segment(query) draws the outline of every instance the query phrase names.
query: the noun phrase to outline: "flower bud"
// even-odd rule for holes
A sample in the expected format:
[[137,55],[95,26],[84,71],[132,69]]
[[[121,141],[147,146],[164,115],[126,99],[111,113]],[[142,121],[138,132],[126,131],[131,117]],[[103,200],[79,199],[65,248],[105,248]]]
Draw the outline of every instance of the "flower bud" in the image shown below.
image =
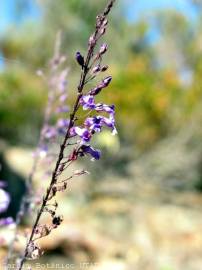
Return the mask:
[[99,85],[93,89],[89,92],[90,93],[88,94],[93,96],[99,94],[103,87],[100,85],[99,87]]
[[101,27],[100,34],[103,35],[104,35],[106,31],[106,28],[104,26],[102,29]]
[[108,20],[106,18],[103,22],[103,26],[106,26],[108,24]]
[[100,49],[99,53],[102,54],[103,54],[107,51],[108,47],[108,46],[105,42],[100,48]]
[[77,51],[76,55],[76,59],[79,65],[83,67],[84,65],[84,58],[79,51],[78,53]]
[[101,69],[101,72],[105,72],[108,68],[108,65],[104,65]]
[[98,66],[95,66],[92,70],[93,73],[97,73],[97,72],[101,71],[100,66],[101,65],[96,65]]
[[90,35],[89,41],[89,45],[92,46],[95,44],[95,38],[93,34],[91,37]]
[[103,81],[104,88],[105,87],[107,87],[110,83],[112,79],[112,78],[113,77],[110,76],[106,77]]

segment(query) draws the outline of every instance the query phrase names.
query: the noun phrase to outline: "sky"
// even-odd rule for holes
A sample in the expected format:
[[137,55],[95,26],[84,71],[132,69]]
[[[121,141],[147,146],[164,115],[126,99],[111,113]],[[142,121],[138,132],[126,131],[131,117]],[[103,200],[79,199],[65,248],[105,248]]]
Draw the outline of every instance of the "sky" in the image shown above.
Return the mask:
[[[129,8],[128,8],[126,13],[129,21],[134,21],[138,20],[142,16],[147,16],[151,15],[154,10],[164,8],[171,9],[175,9],[181,12],[186,15],[193,21],[195,15],[193,7],[189,3],[189,1],[185,0],[124,0],[126,4]],[[14,10],[15,2],[17,0],[0,0],[0,33],[5,31],[8,26],[14,24],[21,23],[17,20],[20,18],[16,18]],[[30,20],[34,20],[38,18],[39,14],[36,3],[36,0],[21,0],[21,2],[26,1],[26,3],[29,3],[29,8],[25,12],[23,18],[21,21],[29,19]]]
[[15,1],[17,0],[0,0],[0,34],[6,30],[8,26],[15,24],[15,25],[20,23],[26,20],[35,20],[37,19],[39,15],[39,11],[37,7],[36,2],[35,0],[21,0],[21,2],[26,1],[28,4],[27,8],[24,12],[24,14],[23,19],[22,17],[20,21],[15,15]]
[[137,20],[138,19],[142,17],[140,16],[149,16],[153,11],[166,8],[167,9],[175,9],[180,12],[184,14],[191,19],[194,19],[195,15],[195,11],[193,7],[188,0],[125,0],[125,1],[128,5],[130,7],[127,12],[128,19],[131,21]]

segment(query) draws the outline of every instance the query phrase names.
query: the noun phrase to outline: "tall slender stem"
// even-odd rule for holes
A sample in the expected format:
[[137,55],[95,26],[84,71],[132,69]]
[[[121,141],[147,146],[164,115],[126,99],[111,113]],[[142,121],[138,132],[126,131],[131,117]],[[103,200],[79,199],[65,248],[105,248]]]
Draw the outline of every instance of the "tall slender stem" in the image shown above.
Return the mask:
[[[89,43],[87,54],[84,65],[83,65],[79,84],[77,90],[77,97],[74,104],[72,111],[70,114],[69,121],[69,125],[67,129],[66,134],[62,143],[60,146],[60,148],[57,161],[54,169],[52,175],[50,183],[42,202],[41,206],[38,212],[36,219],[32,228],[32,231],[26,246],[24,254],[21,260],[19,265],[18,270],[21,270],[25,262],[29,252],[28,252],[30,244],[32,243],[35,232],[38,225],[43,212],[49,199],[53,186],[57,183],[57,174],[62,160],[63,160],[65,148],[66,148],[67,142],[70,137],[70,130],[74,125],[75,117],[77,112],[79,108],[79,102],[83,94],[84,86],[85,86],[86,76],[88,75],[89,69],[89,65],[94,52],[94,50],[96,46],[96,42],[92,43]],[[103,13],[99,16],[102,23],[104,21],[106,17],[109,13],[113,5],[116,0],[110,0]],[[99,33],[100,28],[102,25],[101,23],[100,27],[96,25],[96,29],[93,35],[94,40],[98,41],[97,40]]]

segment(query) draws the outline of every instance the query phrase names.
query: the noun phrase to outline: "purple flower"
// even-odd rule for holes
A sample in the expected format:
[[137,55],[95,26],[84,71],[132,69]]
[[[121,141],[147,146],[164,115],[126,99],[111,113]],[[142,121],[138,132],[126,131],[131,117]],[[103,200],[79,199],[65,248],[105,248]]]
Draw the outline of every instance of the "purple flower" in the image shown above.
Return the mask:
[[102,127],[105,126],[106,126],[112,129],[112,133],[114,136],[117,132],[117,131],[115,127],[115,121],[113,115],[109,115],[111,116],[109,118],[102,116],[98,116],[90,117],[85,120],[84,125],[87,127],[92,131],[96,132],[100,132]]
[[60,99],[61,102],[65,102],[67,98],[67,94],[62,94],[59,99]]
[[68,73],[68,69],[66,69],[62,71],[59,77],[58,86],[59,90],[62,92],[64,92],[66,88],[68,83],[67,78]]
[[52,139],[56,137],[57,133],[56,129],[55,128],[50,126],[46,126],[43,131],[43,134],[46,139]]
[[97,105],[96,103],[95,110],[98,112],[105,112],[110,114],[114,114],[115,112],[115,106],[113,105],[107,105],[102,103],[98,103]]
[[92,136],[92,135],[89,131],[88,129],[84,128],[76,127],[72,127],[74,128],[71,128],[70,132],[71,136],[75,136],[77,135],[82,139],[82,143],[86,144],[84,143],[89,142]]
[[83,145],[82,144],[81,149],[84,154],[89,154],[91,155],[93,159],[98,160],[100,159],[101,153],[99,150],[95,149],[89,145]]
[[0,213],[4,212],[7,209],[10,202],[10,199],[9,194],[2,189],[0,189]]
[[57,113],[64,113],[69,112],[69,107],[65,105],[58,107],[56,110]]
[[99,132],[101,131],[102,123],[101,125],[102,117],[100,116],[93,116],[95,117],[90,117],[85,120],[84,125],[90,129],[90,130],[95,132]]
[[66,131],[69,125],[69,120],[65,119],[59,119],[57,122],[57,128],[59,133],[61,134],[65,134]]
[[85,95],[87,96],[83,96],[80,100],[80,103],[83,107],[84,110],[91,109],[91,110],[95,109],[96,106],[95,103],[94,97],[91,95]]
[[6,187],[6,183],[5,182],[0,180],[0,188],[5,188]]
[[4,218],[0,219],[0,227],[5,226],[14,225],[15,224],[13,218],[11,217],[6,217],[8,218]]
[[42,158],[46,157],[48,152],[48,148],[47,145],[40,145],[39,149],[36,151],[35,155],[37,155],[41,158]]

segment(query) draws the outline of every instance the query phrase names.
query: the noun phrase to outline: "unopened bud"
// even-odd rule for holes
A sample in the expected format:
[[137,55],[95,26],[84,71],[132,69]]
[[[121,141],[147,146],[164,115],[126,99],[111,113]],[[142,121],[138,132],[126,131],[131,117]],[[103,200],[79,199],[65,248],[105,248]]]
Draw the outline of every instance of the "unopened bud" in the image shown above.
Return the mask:
[[103,81],[104,88],[105,87],[107,87],[110,83],[112,79],[112,78],[113,77],[110,76],[106,77]]
[[102,87],[100,86],[98,86],[96,87],[89,92],[89,95],[93,95],[94,96],[98,94],[99,94],[102,89]]
[[101,27],[100,34],[100,35],[104,35],[106,31],[106,28],[104,26],[102,29]]
[[77,51],[76,55],[76,59],[79,65],[83,67],[84,65],[84,58],[79,51],[78,53]]
[[105,43],[102,45],[101,46],[99,52],[100,54],[104,54],[107,50],[108,49],[108,45]]
[[95,39],[93,35],[91,37],[90,35],[89,41],[89,45],[92,46],[95,44]]
[[92,69],[93,74],[94,73],[96,73],[100,71],[101,69],[100,70],[100,65],[98,65],[96,66]]
[[108,20],[106,18],[103,23],[103,26],[106,26],[108,24]]
[[101,69],[101,72],[105,72],[108,68],[108,65],[104,65]]

